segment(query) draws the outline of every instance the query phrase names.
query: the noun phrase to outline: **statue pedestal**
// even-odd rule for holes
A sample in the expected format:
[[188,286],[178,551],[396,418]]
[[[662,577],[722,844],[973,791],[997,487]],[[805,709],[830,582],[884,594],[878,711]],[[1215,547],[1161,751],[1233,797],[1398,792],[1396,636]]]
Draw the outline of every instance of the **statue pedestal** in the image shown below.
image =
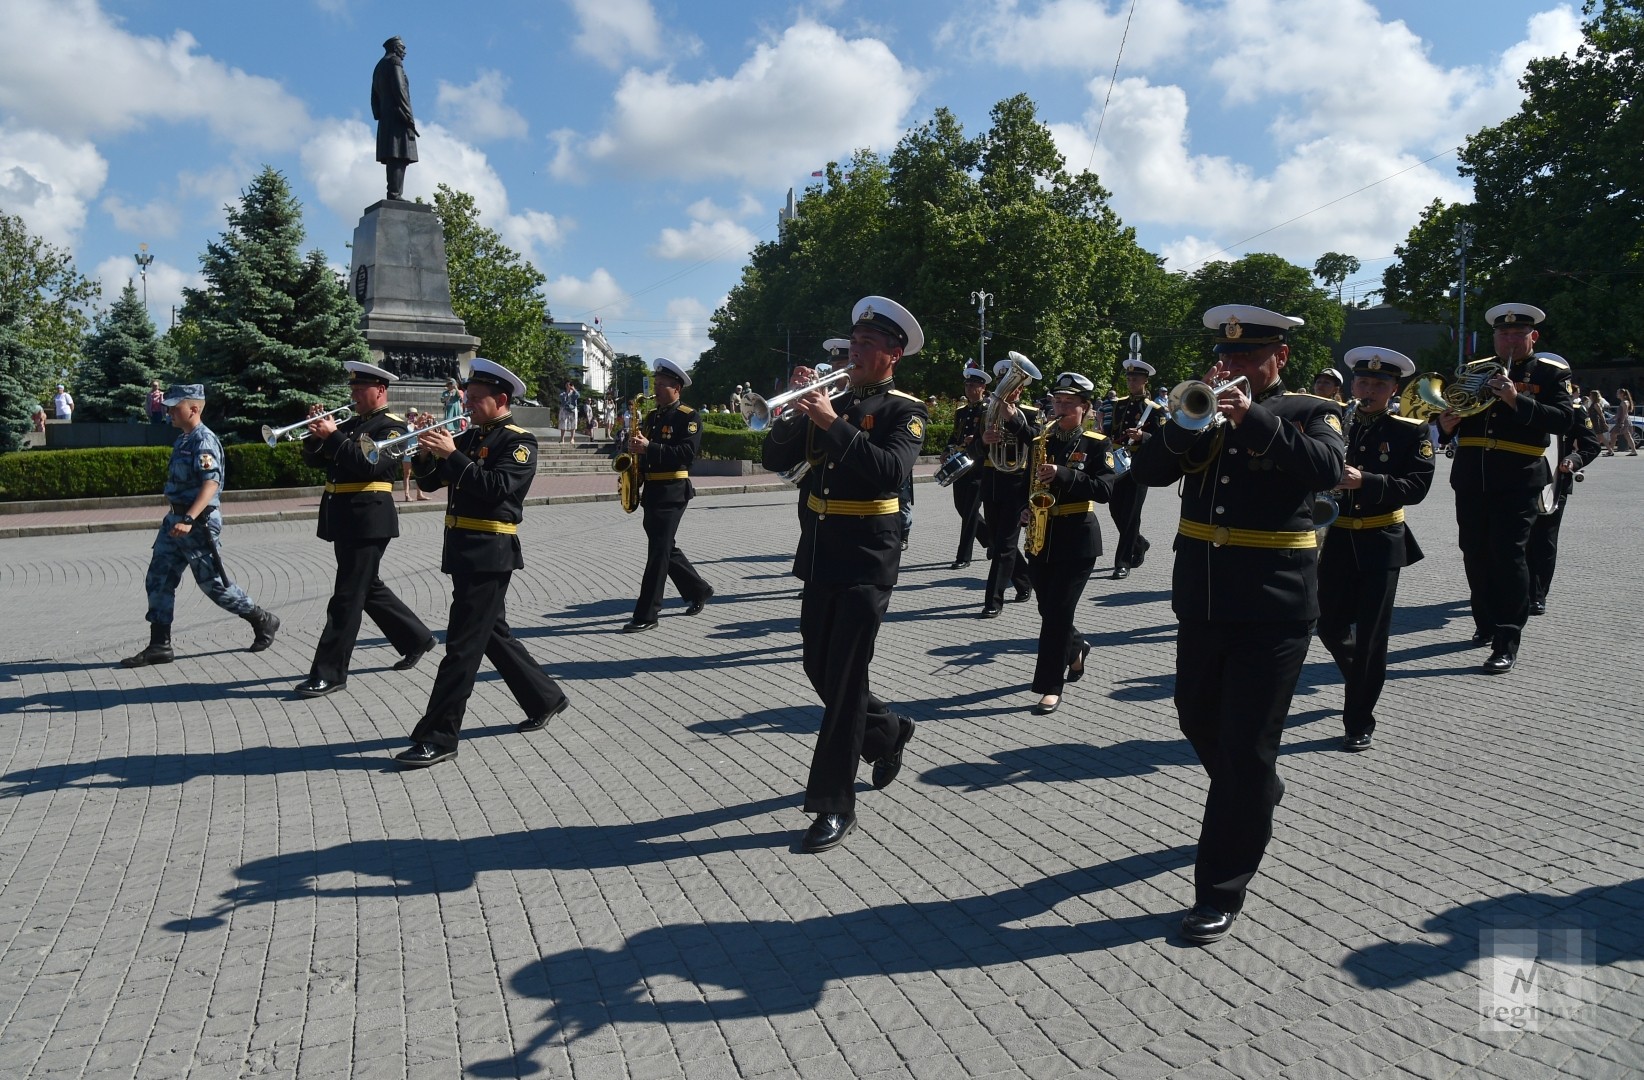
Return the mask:
[[430,205],[386,199],[367,208],[354,232],[349,287],[364,309],[361,323],[375,363],[399,375],[438,378],[457,375],[460,362],[475,357],[479,339],[469,334],[462,320],[453,312],[442,228]]

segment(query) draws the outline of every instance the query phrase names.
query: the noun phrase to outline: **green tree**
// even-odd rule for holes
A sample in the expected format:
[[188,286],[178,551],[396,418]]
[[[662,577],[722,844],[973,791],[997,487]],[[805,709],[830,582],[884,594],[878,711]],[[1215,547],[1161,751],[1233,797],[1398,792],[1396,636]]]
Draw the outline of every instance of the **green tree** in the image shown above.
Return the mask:
[[480,354],[508,368],[545,400],[562,386],[567,372],[570,338],[551,329],[549,308],[541,290],[547,279],[538,269],[502,241],[500,234],[479,222],[479,211],[473,196],[440,183],[433,204],[443,230],[454,312],[465,322],[468,331],[481,339]]
[[1335,252],[1327,252],[1316,261],[1312,273],[1328,288],[1335,289],[1337,304],[1342,303],[1342,290],[1344,282],[1361,268],[1360,260],[1353,256]]
[[122,422],[135,418],[146,419],[146,404],[151,382],[174,365],[167,341],[158,336],[133,284],[129,280],[113,305],[100,317],[85,347],[86,364],[81,382],[82,392],[77,398],[77,415],[95,421]]
[[1398,251],[1401,260],[1384,273],[1387,299],[1419,317],[1454,319],[1454,300],[1445,294],[1456,284],[1454,224],[1463,220],[1476,228],[1468,259],[1468,289],[1479,288],[1479,303],[1469,294],[1469,329],[1486,330],[1482,315],[1492,304],[1509,300],[1533,303],[1547,311],[1548,344],[1579,365],[1640,354],[1640,321],[1644,319],[1644,161],[1636,150],[1644,138],[1644,5],[1637,0],[1587,0],[1582,44],[1574,54],[1531,60],[1519,83],[1526,96],[1517,114],[1470,136],[1460,154],[1460,174],[1473,178],[1473,202],[1460,206],[1430,205]]
[[0,419],[8,430],[20,420],[26,430],[33,405],[45,398],[58,380],[69,382],[80,360],[84,337],[90,322],[84,311],[100,296],[100,286],[79,274],[69,253],[30,233],[21,217],[0,213],[0,295],[14,305],[10,331],[17,336],[18,346],[6,354],[4,371],[0,373],[4,391],[0,396]]
[[286,423],[300,418],[313,401],[334,405],[344,398],[342,361],[371,359],[366,340],[358,327],[361,311],[319,250],[302,257],[299,249],[304,237],[300,204],[281,173],[266,166],[243,193],[239,204],[227,207],[228,229],[200,256],[206,287],[185,290],[183,321],[198,324],[198,338],[193,343],[193,377],[207,384],[207,419],[218,432],[249,439],[263,423]]
[[0,401],[6,404],[0,414],[0,453],[9,453],[22,448],[24,434],[31,429],[32,409],[39,403],[39,392],[33,389],[32,362],[23,334],[22,296],[9,292],[0,292]]
[[1286,384],[1293,388],[1307,388],[1318,371],[1332,363],[1332,346],[1340,341],[1345,324],[1344,311],[1329,292],[1315,284],[1309,271],[1274,254],[1256,253],[1232,262],[1211,262],[1191,276],[1193,324],[1198,327],[1198,352],[1200,370],[1210,367],[1202,323],[1202,312],[1220,304],[1249,304],[1304,319],[1306,324],[1290,333],[1290,357],[1283,374]]

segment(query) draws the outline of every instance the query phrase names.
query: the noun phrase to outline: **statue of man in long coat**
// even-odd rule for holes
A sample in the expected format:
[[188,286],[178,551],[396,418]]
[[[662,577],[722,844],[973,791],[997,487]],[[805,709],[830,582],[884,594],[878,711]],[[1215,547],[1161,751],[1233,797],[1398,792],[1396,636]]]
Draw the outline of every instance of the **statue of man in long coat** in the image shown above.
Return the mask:
[[407,165],[418,160],[416,141],[418,134],[413,115],[407,78],[402,63],[407,48],[400,37],[394,36],[384,42],[385,55],[376,65],[373,75],[371,98],[372,114],[377,121],[376,160],[386,165],[388,200],[403,199],[404,178]]

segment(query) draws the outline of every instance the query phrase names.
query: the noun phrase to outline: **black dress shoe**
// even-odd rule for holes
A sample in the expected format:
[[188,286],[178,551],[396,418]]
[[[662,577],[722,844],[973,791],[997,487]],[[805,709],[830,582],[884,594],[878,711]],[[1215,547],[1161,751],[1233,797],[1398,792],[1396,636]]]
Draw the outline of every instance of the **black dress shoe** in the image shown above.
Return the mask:
[[1144,547],[1136,551],[1130,564],[1132,569],[1140,567],[1144,564],[1146,555],[1146,548]]
[[516,732],[525,733],[540,730],[545,727],[551,719],[567,709],[570,700],[566,698],[557,706],[539,715],[529,717],[516,726]]
[[1074,662],[1069,665],[1065,681],[1070,683],[1077,682],[1082,678],[1085,671],[1085,663],[1090,651],[1090,644],[1086,643],[1081,646],[1078,656]]
[[1360,752],[1369,750],[1372,746],[1372,736],[1368,733],[1357,735],[1348,735],[1343,738],[1342,749],[1349,752]]
[[457,748],[444,749],[432,743],[416,742],[411,748],[395,756],[395,760],[408,768],[424,768],[457,757]]
[[1530,614],[1533,616],[1540,616],[1546,614],[1546,601],[1543,599],[1537,599],[1531,601]]
[[658,624],[656,620],[652,619],[647,621],[631,620],[622,627],[622,633],[639,633],[648,631],[656,628]]
[[322,697],[344,688],[346,684],[346,679],[333,683],[321,678],[311,678],[295,686],[295,692],[301,696],[311,698]]
[[1002,608],[993,602],[986,605],[981,613],[980,618],[987,619],[997,618],[1002,612]]
[[914,734],[914,723],[909,717],[898,715],[900,726],[897,737],[890,752],[872,764],[872,787],[876,790],[882,790],[895,780],[901,769],[903,761],[903,750]]
[[909,541],[904,537],[900,542],[900,550],[905,552],[908,548]]
[[1025,602],[1032,597],[1033,591],[1031,586],[1018,587],[1013,598],[1013,602],[1020,603]]
[[1475,631],[1470,640],[1472,644],[1476,646],[1490,643],[1493,639],[1493,635],[1485,631]]
[[409,670],[417,665],[426,654],[438,646],[437,640],[431,637],[425,642],[410,652],[405,654],[392,666],[393,670],[400,671]]
[[1130,574],[1130,568],[1126,566],[1120,565],[1114,568],[1111,576],[1113,580],[1125,580]]
[[951,570],[960,570],[968,568],[971,564],[971,560],[955,560],[950,567]]
[[1511,671],[1516,663],[1516,656],[1511,650],[1503,648],[1495,648],[1482,666],[1481,671],[1488,674],[1503,674]]
[[1060,697],[1058,696],[1057,700],[1048,704],[1042,700],[1034,705],[1031,711],[1036,715],[1048,715],[1056,712],[1060,704]]
[[700,614],[704,609],[707,603],[716,594],[710,586],[705,593],[690,602],[684,612],[685,616],[694,616]]
[[840,845],[854,828],[855,819],[853,814],[820,814],[805,833],[802,842],[802,850],[807,853],[820,853],[831,849]]
[[1183,919],[1182,933],[1189,941],[1202,944],[1214,942],[1226,936],[1236,918],[1236,913],[1224,913],[1206,904],[1196,904]]

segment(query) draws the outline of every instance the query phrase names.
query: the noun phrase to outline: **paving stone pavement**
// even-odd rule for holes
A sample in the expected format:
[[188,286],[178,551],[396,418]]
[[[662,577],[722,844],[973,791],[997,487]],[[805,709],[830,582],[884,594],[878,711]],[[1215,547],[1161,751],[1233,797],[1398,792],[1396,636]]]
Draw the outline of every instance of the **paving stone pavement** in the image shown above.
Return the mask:
[[[528,562],[512,590],[510,622],[574,699],[545,732],[515,735],[518,710],[485,667],[455,762],[408,774],[390,763],[425,702],[435,663],[402,674],[368,621],[347,690],[319,701],[292,699],[322,627],[332,562],[308,520],[229,525],[224,559],[235,578],[285,621],[274,649],[249,654],[250,629],[182,585],[174,665],[125,671],[117,659],[142,645],[147,536],[127,531],[0,540],[8,625],[0,646],[0,1075],[7,1077],[834,1077],[1599,1077],[1644,1076],[1644,782],[1638,666],[1641,464],[1603,458],[1574,497],[1549,615],[1532,621],[1518,671],[1500,679],[1476,675],[1444,461],[1431,501],[1409,515],[1430,557],[1405,572],[1376,749],[1338,753],[1340,679],[1319,646],[1303,673],[1281,766],[1289,786],[1269,856],[1232,938],[1202,949],[1177,939],[1206,780],[1174,723],[1168,551],[1176,500],[1158,491],[1145,507],[1156,556],[1121,584],[1099,563],[1079,620],[1094,646],[1087,675],[1053,717],[1030,716],[1034,605],[979,622],[981,564],[950,572],[957,526],[946,492],[921,486],[911,549],[878,646],[874,687],[919,722],[900,782],[861,799],[858,832],[824,857],[797,854],[802,781],[820,711],[798,667],[794,497],[778,492],[698,500],[680,539],[719,594],[701,617],[685,619],[674,597],[657,633],[622,636],[644,550],[639,523],[606,502],[532,507],[521,531]],[[437,629],[447,616],[437,514],[415,514],[388,553],[384,577]],[[1572,1015],[1529,1030],[1491,1030],[1481,1018],[1481,976],[1504,970],[1537,979],[1544,1009],[1580,997]],[[1542,963],[1485,964],[1490,928],[1532,931]],[[1585,961],[1556,994],[1555,945]]]

